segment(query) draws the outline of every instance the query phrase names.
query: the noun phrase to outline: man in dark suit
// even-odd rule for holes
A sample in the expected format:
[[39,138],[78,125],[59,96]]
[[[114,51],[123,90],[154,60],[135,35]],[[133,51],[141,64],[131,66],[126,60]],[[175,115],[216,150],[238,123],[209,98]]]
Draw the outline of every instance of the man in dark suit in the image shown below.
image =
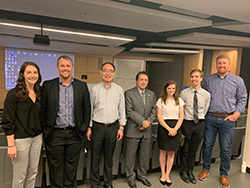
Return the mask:
[[139,162],[137,168],[137,179],[147,186],[151,186],[151,183],[147,180],[146,175],[149,163],[150,148],[150,144],[152,137],[152,130],[151,125],[156,117],[156,98],[154,92],[146,88],[148,84],[149,78],[148,73],[144,71],[137,73],[136,80],[136,84],[137,86],[125,92],[125,101],[126,107],[127,123],[125,127],[125,142],[126,146],[125,157],[126,174],[129,186],[132,188],[136,188],[135,179],[135,171],[134,173],[135,159],[138,146],[139,148]]
[[59,78],[57,78],[44,82],[42,88],[41,117],[42,125],[44,128],[44,139],[50,174],[50,179],[51,187],[58,187],[62,188],[67,187],[77,187],[76,180],[76,175],[78,162],[80,151],[82,148],[83,140],[89,124],[91,112],[90,107],[90,101],[89,92],[86,83],[73,78],[72,76],[73,66],[72,60],[67,56],[60,56],[57,61],[57,69],[59,73]]

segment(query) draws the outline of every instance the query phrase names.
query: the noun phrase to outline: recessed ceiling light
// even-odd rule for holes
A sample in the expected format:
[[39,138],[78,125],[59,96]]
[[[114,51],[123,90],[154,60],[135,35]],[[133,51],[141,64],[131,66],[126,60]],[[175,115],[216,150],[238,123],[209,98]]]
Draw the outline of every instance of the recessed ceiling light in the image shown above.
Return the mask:
[[84,16],[88,16],[88,14],[84,12],[80,12],[79,15]]

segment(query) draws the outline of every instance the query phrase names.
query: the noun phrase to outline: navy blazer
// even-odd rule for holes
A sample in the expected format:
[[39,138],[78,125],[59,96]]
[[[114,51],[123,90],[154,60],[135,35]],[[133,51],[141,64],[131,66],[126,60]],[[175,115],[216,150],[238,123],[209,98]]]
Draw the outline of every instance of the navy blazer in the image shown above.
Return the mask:
[[[57,113],[59,109],[59,78],[56,78],[51,80],[43,82],[42,90],[41,113],[41,124],[44,129],[43,134],[45,140],[50,134],[54,128],[55,122],[56,124]],[[85,82],[75,79],[74,80],[73,86],[74,100],[74,120],[77,132],[79,136],[79,137],[83,138],[86,132],[89,125],[91,113],[91,108],[89,92],[87,85]]]

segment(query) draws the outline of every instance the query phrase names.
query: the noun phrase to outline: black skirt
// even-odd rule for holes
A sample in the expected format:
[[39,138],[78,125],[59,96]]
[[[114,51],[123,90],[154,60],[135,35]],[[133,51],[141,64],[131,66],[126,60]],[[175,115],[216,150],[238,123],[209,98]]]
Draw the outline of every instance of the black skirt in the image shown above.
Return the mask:
[[[179,129],[178,128],[177,134],[173,137],[168,135],[169,131],[162,126],[161,126],[159,122],[158,127],[158,136],[157,134],[158,140],[158,148],[162,150],[169,151],[177,151],[179,150],[181,134],[181,130]],[[165,121],[169,127],[174,128],[178,120],[165,120]]]

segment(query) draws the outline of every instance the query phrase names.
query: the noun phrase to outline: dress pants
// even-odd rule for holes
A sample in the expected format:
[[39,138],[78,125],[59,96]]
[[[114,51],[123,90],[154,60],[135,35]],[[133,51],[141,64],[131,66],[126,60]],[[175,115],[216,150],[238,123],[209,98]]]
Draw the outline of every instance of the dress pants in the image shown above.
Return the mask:
[[78,135],[75,128],[63,130],[54,128],[52,132],[45,140],[46,153],[47,155],[49,170],[50,183],[52,188],[76,188],[77,186],[76,175],[79,156],[82,148],[83,141]]
[[116,144],[117,138],[117,132],[119,128],[119,124],[118,121],[113,124],[111,125],[113,126],[106,126],[102,124],[93,121],[93,123],[91,135],[91,158],[90,179],[90,183],[91,187],[95,188],[99,187],[100,183],[99,166],[100,157],[103,150],[104,154],[104,184],[107,186],[112,185],[112,181],[113,177],[112,173],[113,161],[113,156]]
[[200,120],[196,125],[194,122],[195,121],[184,120],[182,126],[181,125],[182,134],[185,135],[185,141],[181,149],[180,161],[181,171],[193,170],[195,165],[196,152],[203,137],[204,132],[204,128],[205,124],[204,125],[204,120]]
[[42,143],[42,134],[38,135],[39,136],[19,139],[15,139],[16,149],[17,147],[17,157],[18,158],[12,159],[13,169],[13,175],[12,188],[34,188],[35,186],[36,178],[40,156]]
[[142,180],[146,179],[146,175],[149,164],[149,157],[151,149],[150,146],[151,138],[143,138],[145,137],[139,138],[132,138],[126,137],[125,144],[126,144],[125,157],[125,165],[126,175],[129,182],[134,182],[135,180],[135,174],[134,170],[136,157],[137,150],[139,147],[139,162],[137,168],[137,174],[138,178]]

